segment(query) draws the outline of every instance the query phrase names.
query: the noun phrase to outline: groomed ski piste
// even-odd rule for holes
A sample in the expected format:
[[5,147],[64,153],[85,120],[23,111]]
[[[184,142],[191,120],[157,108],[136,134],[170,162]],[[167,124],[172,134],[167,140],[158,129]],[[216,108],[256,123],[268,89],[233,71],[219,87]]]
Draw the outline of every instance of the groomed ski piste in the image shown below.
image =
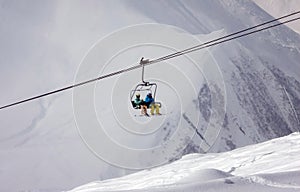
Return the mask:
[[226,192],[248,192],[252,191],[267,192],[300,192],[300,163],[299,159],[300,147],[300,132],[283,137],[275,139],[262,143],[248,146],[231,151],[222,153],[200,154],[189,154],[170,164],[155,168],[138,172],[124,177],[101,181],[96,181],[74,189],[70,192],[106,192],[111,191],[154,192],[170,191],[175,192],[184,191],[191,192],[195,191],[215,192],[219,191]]

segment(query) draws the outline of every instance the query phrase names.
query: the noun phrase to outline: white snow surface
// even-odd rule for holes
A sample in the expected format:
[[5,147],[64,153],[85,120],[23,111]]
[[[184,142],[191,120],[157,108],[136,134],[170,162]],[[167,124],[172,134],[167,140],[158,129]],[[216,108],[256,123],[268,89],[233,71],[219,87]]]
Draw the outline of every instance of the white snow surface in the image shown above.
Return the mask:
[[164,166],[146,170],[119,178],[108,180],[93,182],[71,190],[71,192],[129,191],[147,191],[151,192],[164,191],[187,191],[191,192],[196,191],[210,191],[214,192],[219,191],[241,191],[245,192],[256,191],[262,191],[269,192],[280,191],[284,192],[293,191],[300,191],[300,163],[299,159],[300,147],[300,133],[297,132],[290,135],[265,142],[248,146],[231,151],[221,153],[201,154],[189,154],[174,162]]

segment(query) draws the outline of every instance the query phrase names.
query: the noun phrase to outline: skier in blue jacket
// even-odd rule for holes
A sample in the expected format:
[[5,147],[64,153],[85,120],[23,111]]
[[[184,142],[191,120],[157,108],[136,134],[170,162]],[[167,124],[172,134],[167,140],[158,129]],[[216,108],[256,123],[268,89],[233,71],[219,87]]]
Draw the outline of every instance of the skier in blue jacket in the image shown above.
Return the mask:
[[150,106],[151,110],[150,111],[151,115],[154,115],[154,110],[155,110],[157,115],[161,115],[159,111],[159,105],[155,103],[154,97],[153,99],[151,92],[150,94],[149,92],[145,98],[144,102],[148,109]]
[[144,100],[144,102],[147,106],[147,108],[149,108],[150,104],[154,102],[154,100],[151,93],[148,93]]

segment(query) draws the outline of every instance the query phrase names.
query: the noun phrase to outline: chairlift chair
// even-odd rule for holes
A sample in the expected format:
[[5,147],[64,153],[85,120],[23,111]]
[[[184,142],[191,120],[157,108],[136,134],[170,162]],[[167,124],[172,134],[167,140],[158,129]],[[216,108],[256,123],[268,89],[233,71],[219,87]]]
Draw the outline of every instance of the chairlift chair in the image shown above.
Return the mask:
[[[136,105],[134,101],[135,97],[138,93],[141,95],[145,95],[149,93],[151,93],[153,98],[155,102],[154,103],[159,105],[160,108],[162,106],[161,103],[162,102],[157,102],[156,99],[157,84],[152,82],[151,83],[144,80],[144,65],[150,62],[148,61],[150,60],[144,60],[143,56],[141,60],[140,59],[140,63],[142,66],[142,83],[137,84],[134,89],[130,92],[130,100],[133,108],[135,109],[139,109]],[[149,108],[149,106],[146,107]]]

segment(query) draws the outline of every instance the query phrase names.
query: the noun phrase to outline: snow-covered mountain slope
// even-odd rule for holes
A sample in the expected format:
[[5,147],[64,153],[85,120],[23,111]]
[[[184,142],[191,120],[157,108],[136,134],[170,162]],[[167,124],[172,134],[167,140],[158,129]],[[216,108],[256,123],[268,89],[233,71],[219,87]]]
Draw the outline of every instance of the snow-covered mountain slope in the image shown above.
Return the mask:
[[[225,99],[226,105],[226,109],[218,109],[220,114],[225,111],[224,121],[215,125],[223,128],[215,144],[211,147],[211,151],[225,151],[253,143],[261,142],[276,137],[286,135],[300,129],[300,82],[299,84],[300,77],[298,71],[300,71],[300,40],[299,35],[285,26],[278,27],[280,28],[273,29],[231,42],[214,47],[210,49],[211,53],[221,70],[224,80],[226,88],[226,93],[218,93],[218,89],[214,89],[214,85],[204,85],[199,92],[199,109],[207,125],[212,114],[211,102],[211,98],[218,98],[220,105]],[[172,7],[168,2],[163,2],[159,5],[149,2],[148,6],[143,6],[142,3],[134,2],[132,6],[146,14],[151,18],[160,23],[164,23],[179,26],[192,33],[199,33],[208,35],[209,32],[217,30],[223,30],[220,36],[272,19],[268,14],[264,12],[254,3],[250,1],[193,1],[186,3],[179,1],[172,2],[177,6]],[[191,151],[201,151],[201,147],[196,144],[200,142],[196,140],[194,143],[189,146]],[[161,14],[168,6],[170,10],[164,17],[153,13],[149,10],[158,10]],[[205,134],[205,127],[199,126],[199,132]],[[177,13],[182,13],[176,15],[176,19],[170,19]],[[193,18],[188,20],[190,22],[180,22],[188,19],[186,18]],[[210,8],[215,9],[212,12]]]
[[[193,34],[203,42],[263,22],[272,18],[252,2],[228,0],[220,1],[162,1],[158,3],[154,1],[47,1],[40,2],[33,1],[32,5],[28,2],[10,1],[0,1],[1,63],[0,77],[1,81],[1,105],[71,84],[79,64],[89,48],[100,38],[115,30],[132,25],[152,22],[177,26]],[[218,92],[218,87],[212,84],[202,85],[197,88],[199,95],[195,102],[203,118],[197,130],[204,135],[206,128],[214,114],[225,114],[221,121],[212,125],[221,131],[214,145],[209,146],[211,152],[225,151],[277,137],[299,130],[300,103],[299,98],[300,44],[299,35],[283,26],[277,28],[209,49],[210,54],[222,71],[226,92]],[[73,114],[71,93],[64,93],[1,111],[0,116],[1,129],[0,140],[0,191],[57,191],[66,190],[93,180],[101,180],[131,173],[132,171],[110,165],[94,155],[87,147],[78,133]],[[201,139],[197,135],[186,149],[180,149],[181,153],[177,158],[182,154],[194,152],[202,152]],[[168,138],[172,132],[174,121],[159,131],[164,137],[156,137],[154,143]],[[222,107],[225,103],[227,107],[212,111],[211,106],[212,98],[216,99]],[[209,70],[209,66],[195,53],[197,63]],[[147,145],[140,140],[130,140],[136,145]],[[126,60],[140,60],[129,56]],[[209,76],[219,76],[211,72]],[[191,70],[190,76],[196,76]]]
[[[300,5],[298,0],[267,0],[263,1],[259,0],[254,0],[254,2],[271,15],[276,18],[281,16],[287,14],[298,11],[300,10]],[[295,31],[300,34],[300,23],[298,22],[294,22],[286,25],[288,26]]]
[[300,163],[299,159],[300,145],[300,133],[293,133],[291,135],[271,140],[263,143],[251,145],[228,152],[205,154],[193,154],[187,155],[172,163],[164,166],[143,171],[119,178],[109,180],[93,182],[79,187],[72,190],[73,192],[128,191],[150,191],[154,192],[159,191],[196,191],[210,191],[214,192],[219,191],[263,191],[268,192],[281,191],[283,192],[300,190]]

